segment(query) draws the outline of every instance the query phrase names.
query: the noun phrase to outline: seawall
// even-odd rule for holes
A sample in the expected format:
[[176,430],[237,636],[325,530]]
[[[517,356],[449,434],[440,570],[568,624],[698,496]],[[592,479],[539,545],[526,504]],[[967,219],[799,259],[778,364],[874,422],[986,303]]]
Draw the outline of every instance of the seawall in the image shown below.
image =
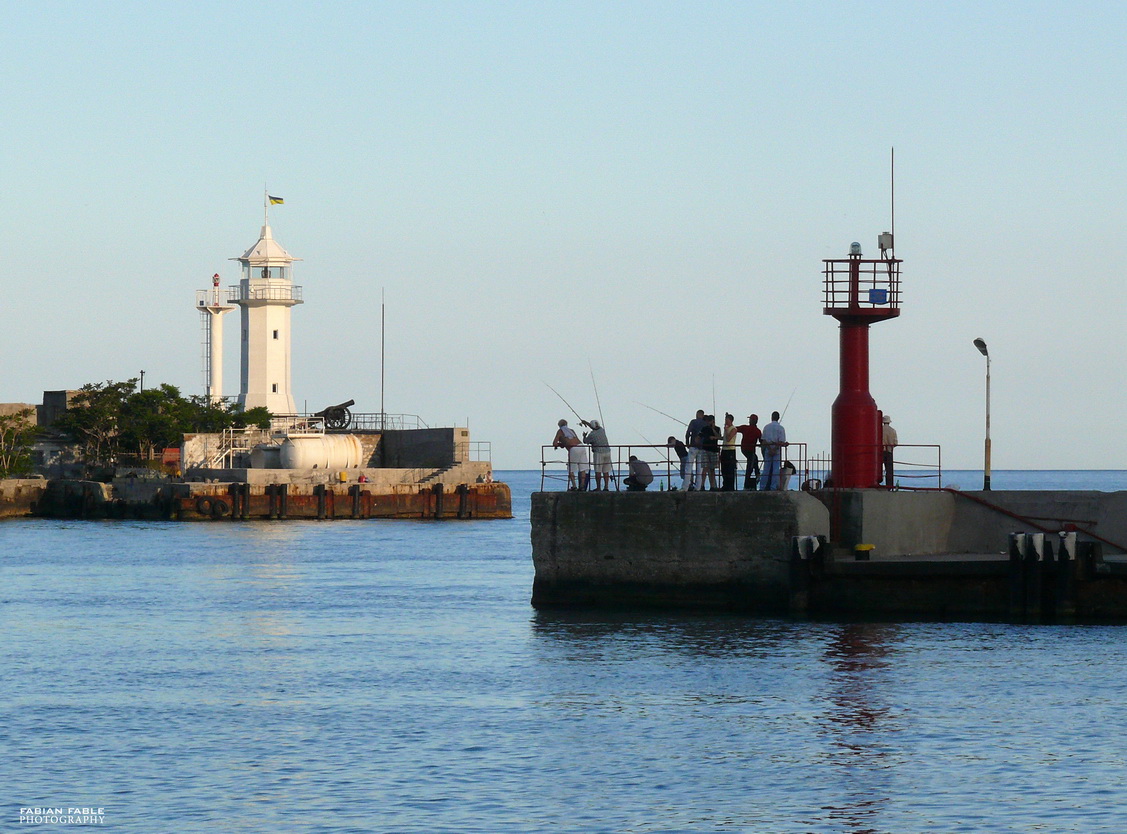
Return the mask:
[[789,546],[793,536],[828,535],[830,518],[826,507],[810,494],[798,492],[690,493],[675,492],[580,492],[536,493],[531,497],[532,548],[535,573],[532,602],[536,606],[587,604],[716,607],[740,610],[788,611]]
[[[1032,491],[969,493],[941,491],[826,490],[817,492],[597,493],[536,493],[532,498],[533,604],[537,606],[648,606],[666,608],[704,607],[776,615],[949,619],[1127,619],[1127,493]],[[1043,534],[1045,543],[1037,552],[1013,545],[1012,533]],[[798,548],[797,537],[822,537],[817,549]]]
[[40,479],[10,479],[0,480],[0,519],[23,517],[31,515],[33,508],[42,495],[46,487],[46,480]]
[[511,519],[511,488],[501,482],[448,485],[441,482],[425,485],[250,483],[246,482],[186,483],[120,478],[109,484],[88,481],[50,480],[34,508],[37,515],[56,518],[115,519],[130,518],[160,520],[195,521],[381,519]]

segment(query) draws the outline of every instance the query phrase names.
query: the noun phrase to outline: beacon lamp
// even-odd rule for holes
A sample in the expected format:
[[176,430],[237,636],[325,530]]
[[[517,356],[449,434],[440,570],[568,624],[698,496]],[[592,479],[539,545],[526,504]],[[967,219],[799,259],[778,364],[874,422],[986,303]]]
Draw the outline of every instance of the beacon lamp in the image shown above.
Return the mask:
[[981,338],[975,338],[972,343],[986,359],[986,406],[985,429],[984,464],[984,479],[983,490],[988,492],[991,488],[991,450],[990,427],[990,359],[986,342]]

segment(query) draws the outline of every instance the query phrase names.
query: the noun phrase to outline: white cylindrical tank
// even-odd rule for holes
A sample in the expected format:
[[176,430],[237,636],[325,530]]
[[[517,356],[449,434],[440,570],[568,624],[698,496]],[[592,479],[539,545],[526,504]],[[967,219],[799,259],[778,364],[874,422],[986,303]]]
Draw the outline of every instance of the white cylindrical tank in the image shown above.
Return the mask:
[[290,437],[281,444],[280,463],[282,469],[343,469],[359,467],[364,463],[361,441],[354,435],[327,435],[297,436]]

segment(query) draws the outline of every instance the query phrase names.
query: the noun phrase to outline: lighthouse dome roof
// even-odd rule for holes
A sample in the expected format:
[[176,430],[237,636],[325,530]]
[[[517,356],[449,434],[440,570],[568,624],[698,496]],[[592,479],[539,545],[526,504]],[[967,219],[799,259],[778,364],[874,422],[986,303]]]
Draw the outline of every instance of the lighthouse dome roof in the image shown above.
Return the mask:
[[284,266],[303,259],[291,256],[273,237],[270,225],[263,225],[258,241],[240,257],[230,259],[239,261],[251,266]]

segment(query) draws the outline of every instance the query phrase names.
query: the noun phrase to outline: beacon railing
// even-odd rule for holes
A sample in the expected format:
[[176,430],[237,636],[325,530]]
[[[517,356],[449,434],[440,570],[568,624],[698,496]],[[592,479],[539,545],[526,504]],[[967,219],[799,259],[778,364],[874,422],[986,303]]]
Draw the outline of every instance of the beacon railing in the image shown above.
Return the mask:
[[222,308],[227,306],[227,298],[218,287],[211,290],[197,290],[195,294],[196,298],[197,307],[204,308],[212,307],[215,308]]
[[[610,457],[610,478],[615,489],[621,489],[621,480],[629,474],[629,457],[633,455],[649,464],[655,480],[649,487],[650,491],[678,489],[682,484],[680,461],[673,449],[665,445],[643,444],[608,446]],[[807,456],[807,443],[792,442],[784,449],[780,463],[784,489],[795,489],[810,479]],[[546,485],[556,485],[563,489],[569,488],[568,449],[541,446],[541,491],[545,491]],[[587,446],[588,460],[586,469],[589,474],[588,488],[594,491],[596,466],[593,447]],[[746,460],[738,448],[735,484],[737,490],[741,489],[744,481]],[[721,469],[719,462],[714,470],[718,490],[721,483]],[[759,449],[759,462],[762,471],[763,457]]]
[[[941,448],[938,444],[897,444],[893,455],[894,485],[898,488],[942,488],[942,471]],[[810,459],[810,479],[815,482],[813,488],[834,488],[831,456],[824,453]],[[873,456],[875,461],[880,461],[880,467],[875,473],[877,483],[883,483],[885,471],[880,453],[882,449],[878,444],[849,445],[844,451],[847,455],[851,453],[865,453]]]
[[229,286],[226,299],[230,302],[249,301],[291,301],[297,303],[302,303],[302,286],[276,286],[254,287],[245,288],[241,286]]
[[[824,260],[824,307],[827,311],[832,310],[844,311],[853,309],[874,311],[895,310],[900,307],[900,259],[874,260]],[[853,281],[853,269],[856,269],[856,286]]]

